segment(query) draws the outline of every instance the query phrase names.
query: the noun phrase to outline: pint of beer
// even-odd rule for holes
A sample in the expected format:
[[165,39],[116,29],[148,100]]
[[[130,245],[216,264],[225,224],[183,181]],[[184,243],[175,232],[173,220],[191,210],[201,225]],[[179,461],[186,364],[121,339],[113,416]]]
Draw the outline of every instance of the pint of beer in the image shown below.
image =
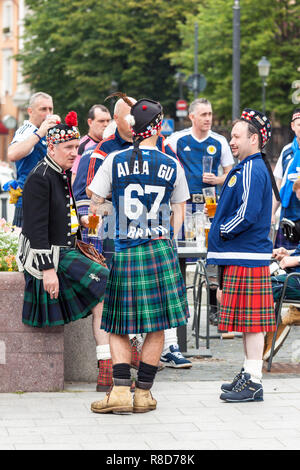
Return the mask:
[[216,198],[215,189],[214,187],[211,187],[207,188],[203,188],[203,193],[205,201],[207,211],[208,215],[209,218],[213,218],[215,214],[217,205],[216,202]]
[[206,222],[205,225],[205,243],[207,249],[208,246],[208,235],[210,230],[211,224],[210,222]]
[[90,237],[97,237],[98,235],[99,217],[98,215],[94,214],[89,214],[88,218],[89,222],[88,235]]

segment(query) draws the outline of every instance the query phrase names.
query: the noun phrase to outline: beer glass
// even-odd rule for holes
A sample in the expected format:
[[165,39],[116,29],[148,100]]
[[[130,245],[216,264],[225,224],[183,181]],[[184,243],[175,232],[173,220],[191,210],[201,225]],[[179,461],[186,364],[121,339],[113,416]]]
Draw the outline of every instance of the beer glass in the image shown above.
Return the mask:
[[91,237],[97,237],[98,235],[99,217],[99,215],[95,214],[89,214],[88,217],[89,225],[88,232],[88,236]]
[[202,172],[205,173],[211,173],[212,171],[213,157],[209,155],[204,155],[202,159]]
[[216,203],[216,199],[215,188],[213,187],[209,187],[207,188],[203,188],[203,193],[207,210],[209,219],[210,218],[213,218],[215,214],[217,205]]

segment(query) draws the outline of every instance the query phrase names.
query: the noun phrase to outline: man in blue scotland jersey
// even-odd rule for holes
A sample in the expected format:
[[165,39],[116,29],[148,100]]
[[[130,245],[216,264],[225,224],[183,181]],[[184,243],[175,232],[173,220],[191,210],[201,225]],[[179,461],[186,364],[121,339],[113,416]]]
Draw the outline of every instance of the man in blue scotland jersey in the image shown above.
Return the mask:
[[[89,187],[92,192],[91,213],[97,212],[110,192],[116,216],[115,250],[106,291],[101,327],[110,334],[110,344],[113,366],[113,387],[109,395],[103,400],[92,403],[91,408],[94,413],[117,413],[146,412],[156,409],[156,401],[150,393],[158,367],[164,343],[164,330],[185,324],[189,315],[185,287],[172,241],[173,235],[177,233],[183,221],[186,200],[190,197],[184,171],[178,160],[163,153],[157,149],[156,144],[162,121],[162,108],[160,103],[147,99],[142,99],[132,105],[128,121],[131,126],[133,135],[133,144],[130,148],[114,152],[107,156]],[[130,392],[131,380],[130,372],[131,350],[128,334],[146,334],[141,353],[133,403]]]
[[[279,190],[280,188],[281,203],[282,205],[280,215],[280,221],[283,217],[295,222],[300,219],[300,202],[296,196],[292,189],[293,183],[299,174],[300,160],[300,107],[294,110],[292,117],[291,127],[295,135],[294,140],[283,148],[274,170],[274,174]],[[298,242],[294,243],[284,237],[282,228],[279,228],[275,243],[275,248],[283,247],[289,250],[297,248]],[[280,203],[273,198],[272,218],[272,222],[275,223],[275,215],[279,207]]]
[[47,152],[46,135],[49,128],[54,126],[60,120],[59,116],[53,114],[53,102],[51,96],[42,92],[38,92],[31,96],[27,111],[30,119],[24,121],[23,125],[17,130],[8,149],[8,160],[16,163],[17,179],[8,183],[10,190],[18,190],[18,199],[17,199],[13,224],[21,228],[23,220],[22,201],[22,191],[28,175],[41,159],[45,157]]
[[[196,203],[203,203],[202,187],[222,185],[233,165],[234,161],[229,145],[225,137],[211,130],[212,122],[212,107],[210,102],[204,98],[194,100],[190,105],[189,110],[189,117],[192,123],[192,127],[172,134],[166,141],[173,148],[184,168],[189,187],[191,198],[189,202]],[[213,157],[212,172],[203,174],[202,165],[202,159],[204,155],[209,155]],[[223,170],[223,174],[219,176],[219,167],[221,166]]]

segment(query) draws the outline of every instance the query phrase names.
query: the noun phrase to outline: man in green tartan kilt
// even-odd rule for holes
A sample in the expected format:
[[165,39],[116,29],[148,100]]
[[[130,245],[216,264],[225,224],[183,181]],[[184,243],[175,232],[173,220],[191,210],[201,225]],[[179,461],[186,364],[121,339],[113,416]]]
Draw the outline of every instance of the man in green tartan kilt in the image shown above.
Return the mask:
[[[92,192],[90,211],[96,214],[111,192],[115,214],[115,252],[106,289],[101,327],[110,334],[110,344],[113,366],[113,388],[104,400],[92,403],[91,408],[94,413],[116,413],[147,412],[156,409],[156,401],[152,396],[150,390],[153,384],[164,344],[164,330],[186,324],[189,315],[185,287],[179,266],[178,259],[171,240],[182,224],[184,216],[185,202],[190,196],[184,172],[178,160],[159,151],[156,146],[157,137],[162,124],[162,108],[160,103],[147,99],[142,99],[133,104],[125,94],[121,96],[132,109],[128,118],[133,134],[133,146],[121,151],[113,152],[106,157],[89,188]],[[133,401],[130,393],[131,381],[130,371],[131,351],[128,334],[146,333],[142,349]]]
[[36,327],[44,327],[62,325],[90,315],[101,315],[108,271],[106,267],[93,261],[79,252],[76,246],[77,239],[81,237],[79,220],[71,186],[71,174],[70,170],[77,155],[80,135],[77,127],[77,116],[75,112],[69,112],[64,123],[57,121],[55,126],[48,130],[47,138],[48,152],[45,158],[39,162],[29,175],[24,186],[23,199],[24,222],[19,242],[18,259],[19,270],[25,272],[25,287],[22,320],[25,324]]

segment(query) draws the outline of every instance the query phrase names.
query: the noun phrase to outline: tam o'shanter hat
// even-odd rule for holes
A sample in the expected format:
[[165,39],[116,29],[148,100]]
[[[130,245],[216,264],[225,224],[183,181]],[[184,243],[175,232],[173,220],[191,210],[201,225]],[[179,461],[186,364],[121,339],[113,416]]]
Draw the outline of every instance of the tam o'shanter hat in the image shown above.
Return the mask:
[[292,119],[291,121],[293,122],[295,120],[299,118],[300,118],[300,110],[299,108],[297,109],[293,112]]
[[125,93],[119,92],[115,92],[106,98],[105,100],[112,97],[117,97],[122,98],[125,103],[131,108],[130,113],[125,118],[130,126],[133,136],[133,149],[129,164],[129,170],[132,174],[136,156],[138,157],[139,171],[142,171],[142,153],[139,144],[144,140],[159,133],[162,124],[163,116],[163,110],[160,103],[147,98],[143,98],[134,103],[130,99]]
[[271,136],[272,131],[270,122],[268,118],[262,113],[258,111],[249,108],[245,108],[242,114],[240,119],[250,123],[256,127],[260,133],[262,140],[262,147],[264,147],[270,138]]
[[143,98],[136,102],[132,107],[130,113],[133,118],[131,122],[129,121],[132,127],[132,131],[133,135],[145,139],[157,134],[161,126],[162,121],[163,117],[162,111],[162,107],[160,103],[146,98]]
[[[250,123],[260,132],[262,144],[262,147],[264,147],[270,138],[272,131],[270,122],[268,118],[262,113],[258,111],[249,108],[245,108],[242,114],[240,119]],[[275,197],[279,202],[281,201],[278,189],[273,173],[272,169],[270,165],[264,152],[262,151],[262,157],[269,173]]]
[[80,139],[80,135],[79,131],[77,127],[78,123],[77,118],[77,113],[74,111],[70,111],[65,118],[65,123],[57,121],[56,125],[48,130],[47,137],[47,143],[59,144],[71,140],[76,139]]
[[130,173],[132,173],[136,156],[138,156],[139,171],[141,171],[142,165],[142,153],[138,145],[144,140],[159,133],[162,123],[163,116],[161,103],[145,98],[138,100],[132,107],[128,119],[129,124],[131,125],[131,129],[133,136],[133,143],[134,147],[130,161],[129,166]]

